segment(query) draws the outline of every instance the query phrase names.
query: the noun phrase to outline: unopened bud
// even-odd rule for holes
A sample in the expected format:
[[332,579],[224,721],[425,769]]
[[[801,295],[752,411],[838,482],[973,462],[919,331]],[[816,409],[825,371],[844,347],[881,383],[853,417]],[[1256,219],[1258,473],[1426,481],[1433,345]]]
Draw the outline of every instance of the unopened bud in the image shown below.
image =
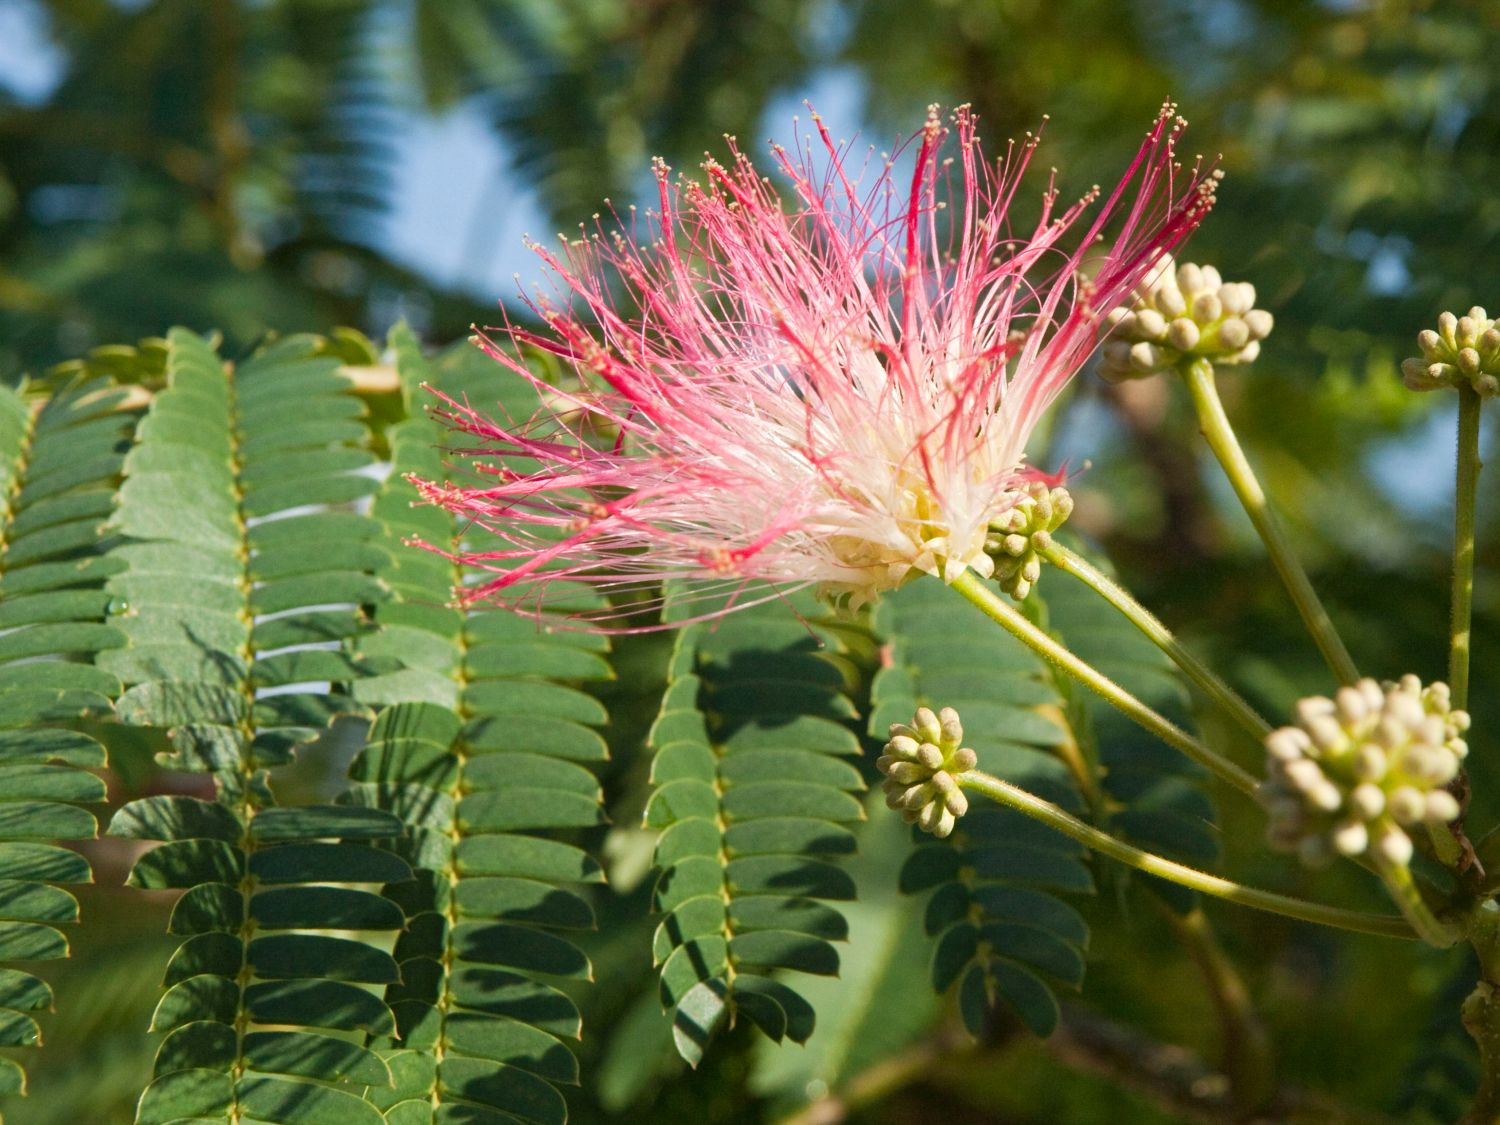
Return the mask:
[[1494,397],[1500,390],[1500,329],[1484,308],[1475,306],[1460,318],[1446,311],[1438,317],[1438,330],[1425,329],[1417,335],[1417,346],[1422,355],[1406,359],[1401,365],[1403,383],[1410,389],[1420,391],[1467,385],[1483,397]]
[[1220,319],[1224,314],[1223,305],[1216,292],[1202,292],[1193,300],[1191,308],[1193,319],[1201,324],[1207,324]]
[[1467,747],[1461,735],[1469,727],[1469,715],[1453,709],[1446,684],[1423,685],[1415,676],[1381,686],[1369,678],[1340,689],[1335,698],[1309,697],[1296,704],[1297,725],[1278,729],[1265,738],[1269,776],[1258,794],[1268,813],[1268,840],[1277,848],[1296,851],[1308,862],[1322,863],[1333,853],[1355,856],[1373,851],[1387,862],[1403,864],[1410,861],[1412,845],[1407,826],[1451,822],[1461,814],[1460,802],[1444,787],[1457,776]]
[[1164,254],[1159,269],[1152,271],[1149,282],[1136,291],[1131,304],[1113,309],[1105,318],[1110,333],[1101,354],[1100,375],[1112,381],[1143,377],[1180,366],[1186,359],[1202,357],[1220,366],[1251,362],[1259,353],[1258,342],[1269,335],[1274,322],[1269,312],[1254,308],[1255,288],[1246,282],[1224,283],[1216,268],[1188,263],[1176,264]]
[[1170,323],[1167,334],[1167,342],[1170,347],[1181,352],[1188,352],[1197,346],[1201,338],[1201,330],[1196,322],[1186,317],[1178,317]]
[[1224,284],[1219,291],[1219,298],[1226,315],[1242,317],[1253,309],[1256,294],[1253,285],[1245,282]]
[[1024,600],[1042,575],[1042,560],[1038,552],[1050,548],[1052,534],[1068,519],[1073,509],[1073,501],[1066,488],[1034,481],[1022,489],[1009,509],[991,523],[987,549],[994,564],[993,576],[1003,590],[1017,600]]
[[891,736],[876,764],[884,776],[883,787],[887,806],[901,813],[903,818],[937,837],[950,836],[959,818],[968,811],[968,801],[955,776],[974,768],[978,757],[972,749],[960,746],[964,733],[959,713],[948,707],[935,714],[930,708],[919,708],[910,723],[891,724]]
[[1376,847],[1380,855],[1388,862],[1397,866],[1405,866],[1409,864],[1414,853],[1414,847],[1410,838],[1401,828],[1391,825],[1386,828],[1376,843]]
[[1165,352],[1155,344],[1143,341],[1132,345],[1130,349],[1130,358],[1131,364],[1138,372],[1147,373],[1152,373],[1162,368]]
[[1369,833],[1365,823],[1361,820],[1353,820],[1338,827],[1334,830],[1331,838],[1335,849],[1345,856],[1356,856],[1362,854],[1368,846]]
[[1146,308],[1138,311],[1135,315],[1134,331],[1138,339],[1151,340],[1156,340],[1164,337],[1167,330],[1167,322],[1161,313],[1154,309]]
[[1445,790],[1435,790],[1427,794],[1426,803],[1426,819],[1431,823],[1445,824],[1457,819],[1461,811],[1457,798]]
[[1219,338],[1221,346],[1234,351],[1238,351],[1244,348],[1250,341],[1250,332],[1245,321],[1236,317],[1225,319],[1219,326]]
[[1171,318],[1180,318],[1188,311],[1188,301],[1178,288],[1165,288],[1154,295],[1156,308],[1165,316]]

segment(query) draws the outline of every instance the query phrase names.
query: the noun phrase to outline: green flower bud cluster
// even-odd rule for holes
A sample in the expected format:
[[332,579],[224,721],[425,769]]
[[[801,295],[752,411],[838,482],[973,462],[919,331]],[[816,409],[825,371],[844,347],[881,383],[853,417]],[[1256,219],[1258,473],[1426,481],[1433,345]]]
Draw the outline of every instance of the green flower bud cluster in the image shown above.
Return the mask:
[[1025,485],[1022,498],[990,525],[984,550],[995,562],[994,576],[1003,590],[1018,601],[1025,599],[1041,575],[1041,560],[1037,552],[1049,545],[1050,535],[1064,523],[1073,511],[1073,500],[1065,487],[1050,487],[1039,480]]
[[1382,687],[1369,677],[1339,690],[1335,698],[1313,697],[1297,703],[1297,725],[1280,728],[1266,737],[1269,777],[1258,793],[1269,814],[1268,838],[1273,847],[1296,852],[1311,866],[1327,862],[1335,853],[1353,857],[1372,850],[1388,863],[1405,866],[1414,854],[1408,829],[1417,824],[1446,824],[1461,813],[1457,799],[1443,787],[1456,778],[1468,748],[1462,736],[1470,724],[1467,712],[1452,709],[1448,686],[1438,682],[1424,688],[1417,677],[1410,675]]
[[1427,329],[1418,334],[1418,344],[1423,355],[1406,359],[1401,366],[1403,381],[1410,390],[1425,391],[1468,384],[1483,397],[1491,397],[1500,392],[1500,325],[1477,305],[1460,318],[1445,310],[1439,317],[1437,331]]
[[1259,355],[1260,343],[1273,329],[1271,313],[1254,307],[1257,293],[1251,283],[1224,282],[1216,267],[1184,263],[1178,266],[1166,255],[1150,281],[1138,291],[1132,304],[1113,309],[1106,320],[1111,333],[1103,348],[1099,374],[1111,382],[1143,377],[1174,368],[1186,358],[1203,357],[1220,366],[1252,362]]
[[958,818],[967,812],[968,802],[953,776],[974,768],[978,759],[972,749],[962,748],[963,730],[957,711],[945,707],[938,715],[924,707],[917,710],[911,724],[891,724],[890,738],[876,764],[885,777],[883,784],[887,806],[900,812],[905,820],[942,839],[951,834]]

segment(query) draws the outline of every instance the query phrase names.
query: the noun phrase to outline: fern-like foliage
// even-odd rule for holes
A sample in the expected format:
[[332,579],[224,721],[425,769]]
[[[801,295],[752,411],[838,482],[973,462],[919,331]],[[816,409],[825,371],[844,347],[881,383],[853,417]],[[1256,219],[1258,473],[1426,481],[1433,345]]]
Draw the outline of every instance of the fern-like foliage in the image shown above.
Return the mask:
[[161,382],[164,378],[168,344],[164,338],[149,337],[134,345],[118,344],[103,345],[90,349],[86,355],[58,363],[46,373],[44,384],[64,388],[81,381],[105,379],[121,385]]
[[854,851],[855,835],[844,825],[864,819],[861,773],[844,758],[861,752],[851,722],[858,713],[850,697],[869,658],[868,637],[815,619],[816,606],[798,601],[807,618],[776,602],[735,613],[715,623],[689,625],[680,632],[661,713],[652,731],[654,789],[644,820],[657,830],[655,907],[665,915],[655,934],[653,952],[661,968],[661,1001],[672,1013],[674,1038],[681,1055],[696,1065],[712,1035],[740,1012],[773,1039],[805,1042],[813,1030],[814,1010],[796,990],[773,974],[783,970],[835,976],[840,960],[832,942],[847,938],[847,922],[829,902],[854,899],[854,881],[833,861]]
[[393,138],[398,132],[390,61],[380,34],[381,3],[357,0],[330,7],[305,8],[294,6],[276,11],[277,34],[284,35],[287,49],[305,68],[306,80],[315,84],[289,124],[292,128],[297,211],[302,217],[302,239],[372,245],[383,237],[382,220],[389,203],[392,170],[399,156]]
[[841,948],[839,977],[799,981],[798,990],[817,1012],[817,1032],[802,1048],[780,1049],[768,1042],[758,1042],[753,1087],[771,1096],[769,1120],[782,1120],[806,1112],[806,1105],[825,1091],[828,1097],[855,1096],[864,1075],[876,1080],[891,1058],[917,1047],[941,1019],[946,1004],[928,983],[931,948],[924,935],[922,914],[913,899],[899,890],[899,874],[912,849],[908,827],[885,807],[883,793],[877,788],[864,798],[870,819],[856,828],[858,853],[843,864],[858,888],[859,900],[840,906],[849,924],[848,943]]
[[[408,830],[398,849],[420,872],[419,880],[386,888],[407,914],[407,927],[394,948],[402,978],[385,996],[397,1018],[398,1040],[385,1045],[396,1085],[371,1096],[400,1125],[454,1121],[563,1122],[567,1106],[555,1085],[578,1082],[578,1061],[562,1040],[579,1037],[581,1024],[576,1004],[549,981],[591,978],[590,961],[565,935],[595,926],[592,905],[569,885],[602,880],[601,867],[580,847],[535,833],[590,828],[604,822],[599,784],[584,764],[604,759],[604,708],[579,685],[611,676],[607,639],[499,611],[464,613],[446,606],[465,569],[441,556],[398,545],[411,534],[432,543],[482,546],[479,529],[460,527],[440,508],[412,505],[418,495],[403,474],[442,477],[443,427],[422,416],[421,382],[523,415],[536,405],[531,388],[465,348],[442,365],[425,362],[411,333],[400,327],[392,336],[402,387],[413,416],[390,431],[393,475],[374,503],[394,560],[381,572],[397,596],[376,611],[381,630],[362,644],[367,658],[398,658],[401,668],[358,684],[360,698],[384,705],[352,770],[356,800],[399,814]],[[555,594],[552,609],[567,609],[576,592]]]
[[[1049,1034],[1059,1020],[1054,982],[1076,987],[1082,980],[1088,932],[1082,917],[1056,892],[1091,893],[1094,885],[1081,846],[1013,812],[983,806],[971,808],[948,841],[936,841],[914,830],[915,848],[902,870],[901,884],[908,892],[933,891],[926,907],[926,930],[936,938],[931,983],[941,993],[958,981],[962,1018],[975,1035],[983,1034],[997,1007],[1006,1006],[1037,1034]],[[980,767],[1071,810],[1084,812],[1078,773],[1067,766],[1070,734],[1061,723],[1060,699],[1043,662],[1006,633],[974,629],[974,610],[938,582],[916,582],[883,599],[876,617],[877,632],[889,645],[889,665],[881,670],[872,687],[870,735],[882,740],[892,723],[909,721],[918,705],[957,708]]]
[[[1069,725],[1088,759],[1097,763],[1104,799],[1096,803],[1095,818],[1113,834],[1146,849],[1201,868],[1214,866],[1220,857],[1213,804],[1204,787],[1206,771],[1123,716],[1119,712],[1057,671],[1053,680],[1068,702]],[[1190,722],[1188,693],[1169,658],[1125,618],[1083,584],[1059,574],[1042,590],[1049,629],[1078,655],[1164,715],[1184,726]],[[1188,910],[1198,896],[1175,884],[1149,878],[1151,889],[1178,910]],[[1112,864],[1112,873],[1124,878],[1127,869]]]
[[379,1123],[381,1115],[361,1097],[364,1088],[392,1082],[385,1061],[354,1041],[321,1031],[390,1030],[391,1014],[364,986],[397,980],[396,962],[373,938],[401,929],[404,919],[388,900],[357,885],[410,878],[406,864],[394,855],[345,841],[395,837],[400,822],[378,810],[329,806],[276,808],[267,775],[337,715],[358,705],[331,687],[360,673],[341,645],[366,627],[368,606],[388,596],[374,570],[387,557],[372,541],[380,528],[366,517],[329,508],[374,492],[362,405],[316,340],[298,337],[270,346],[232,371],[206,340],[179,328],[169,335],[165,382],[138,428],[112,524],[121,536],[107,590],[130,607],[117,621],[130,642],[99,661],[128,685],[116,707],[122,721],[164,731],[163,764],[204,778],[200,795],[157,795],[130,802],[113,818],[111,834],[165,843],[144,855],[129,877],[135,887],[182,889],[169,928],[186,939],[172,958],[152,1028],[166,1033],[136,1117],[142,1123],[194,1120]]
[[[104,800],[105,783],[88,769],[106,764],[102,743],[76,727],[85,719],[108,716],[121,681],[90,663],[94,653],[124,645],[126,637],[111,620],[117,606],[103,588],[107,573],[119,565],[103,553],[104,530],[135,416],[123,407],[124,394],[100,379],[73,378],[41,405],[8,388],[0,388],[0,960],[34,961],[67,956],[68,942],[56,925],[78,919],[74,896],[51,884],[86,883],[93,877],[86,859],[54,841],[92,839],[98,830],[94,816],[80,805]],[[40,1036],[31,1012],[51,1006],[50,988],[30,973],[0,968],[0,1047],[35,1044]],[[0,1059],[0,1093],[22,1092],[25,1080],[20,1065]]]
[[[532,617],[452,606],[452,591],[488,573],[409,545],[413,537],[465,554],[504,547],[493,533],[421,504],[407,476],[445,477],[446,430],[425,416],[422,383],[516,419],[537,409],[536,390],[465,346],[430,362],[406,328],[392,334],[399,393],[375,401],[388,426],[377,437],[343,362],[375,379],[371,346],[359,336],[288,338],[232,364],[208,340],[181,329],[135,348],[102,349],[48,376],[48,396],[0,395],[0,957],[60,957],[76,902],[54,883],[90,878],[83,859],[52,841],[93,836],[109,731],[131,724],[173,777],[172,791],[131,801],[111,821],[113,835],[156,842],[130,873],[135,888],[180,891],[168,928],[180,938],[151,1027],[162,1036],[136,1120],[351,1125],[566,1121],[582,1026],[577,989],[594,971],[576,936],[594,926],[604,802],[592,766],[605,761],[608,712],[588,686],[615,677],[609,638],[571,627],[564,614],[604,608],[599,591],[566,580],[549,586]],[[937,582],[917,582],[884,598],[869,629],[799,594],[702,621],[703,603],[669,589],[666,619],[681,621],[649,743],[654,753],[643,823],[654,832],[657,987],[678,1055],[697,1066],[714,1037],[743,1018],[773,1042],[809,1043],[821,1010],[824,1031],[804,1054],[761,1045],[761,1088],[790,1113],[818,1083],[834,1089],[925,1033],[950,989],[971,1032],[984,1036],[1003,1011],[1041,1035],[1058,1023],[1057,989],[1081,984],[1089,930],[1062,895],[1094,891],[1082,848],[1008,810],[976,804],[946,842],[907,833],[890,817],[868,826],[861,751],[921,705],[958,708],[981,766],[1137,842],[1202,866],[1216,859],[1211,807],[1195,769],[1088,697],[1001,630],[974,630],[974,611]],[[1188,699],[1167,660],[1091,592],[1060,577],[1027,603],[1042,625],[1158,709],[1186,722]],[[341,732],[350,736],[349,789],[334,804],[281,806],[271,779],[303,754],[332,767]],[[0,970],[0,1047],[36,1040],[32,1011],[52,1001],[37,977]],[[919,917],[898,903],[897,892],[931,892]],[[0,1091],[23,1088],[20,1067],[4,1063]],[[842,1008],[843,989],[858,983],[863,1004]],[[862,934],[861,950],[842,958],[837,945]],[[931,989],[912,968],[930,956]]]

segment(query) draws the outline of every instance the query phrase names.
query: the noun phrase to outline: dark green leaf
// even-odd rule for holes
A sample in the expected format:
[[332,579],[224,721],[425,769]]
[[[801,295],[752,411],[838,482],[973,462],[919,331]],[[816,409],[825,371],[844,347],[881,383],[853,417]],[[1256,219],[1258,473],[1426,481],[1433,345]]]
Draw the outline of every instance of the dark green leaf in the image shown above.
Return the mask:
[[252,822],[251,829],[258,842],[300,841],[326,837],[345,839],[387,839],[400,836],[404,830],[399,819],[382,810],[337,805],[289,808],[270,808],[259,811]]
[[336,883],[387,883],[402,882],[412,877],[411,869],[405,861],[390,852],[357,845],[315,842],[311,843],[291,843],[257,849],[250,857],[249,870],[261,883],[274,884],[331,882]]
[[600,864],[580,849],[560,842],[520,836],[480,836],[459,841],[454,856],[461,872],[467,875],[515,876],[550,882],[602,882],[604,878]]
[[454,898],[460,914],[478,918],[490,918],[567,929],[593,929],[595,923],[593,911],[585,900],[574,893],[533,880],[512,878],[474,878],[459,880],[454,891]]
[[698,983],[683,997],[673,1014],[673,1039],[679,1053],[694,1068],[701,1062],[706,1045],[723,1023],[728,1009],[726,1000],[727,988],[722,981],[714,979]]
[[192,797],[161,794],[132,801],[117,812],[110,822],[108,834],[128,838],[169,841],[192,838],[218,840],[237,845],[245,832],[235,816],[224,806]]
[[50,960],[68,957],[68,942],[60,932],[44,924],[25,922],[0,922],[0,961],[15,961]]
[[[450,1056],[439,1064],[439,1076],[445,1087],[454,1096],[479,1102],[536,1125],[563,1125],[567,1118],[565,1099],[547,1082],[518,1069],[481,1060]],[[463,1121],[463,1116],[449,1116],[454,1125]]]
[[239,989],[235,982],[223,977],[211,975],[200,975],[190,977],[171,986],[159,1001],[152,1018],[150,1031],[165,1031],[196,1021],[214,1021],[225,1024],[232,1024],[239,1002]]
[[577,1059],[565,1046],[550,1034],[509,1018],[458,1012],[449,1015],[444,1025],[445,1038],[459,1052],[507,1064],[556,1082],[577,1084],[579,1076]]
[[587,958],[572,944],[552,935],[513,925],[475,922],[459,924],[455,929],[452,940],[455,953],[460,957],[473,962],[528,970],[551,975],[592,980],[592,970]]
[[256,894],[250,901],[250,917],[263,929],[399,930],[404,927],[405,919],[399,908],[387,899],[365,891],[323,886],[294,886],[269,889]]
[[11,842],[0,842],[0,878],[44,881],[52,883],[89,883],[93,881],[91,870],[86,860],[76,852],[53,845]]
[[261,1075],[248,1075],[237,1082],[234,1094],[249,1117],[291,1125],[384,1125],[384,1119],[378,1111],[361,1098],[330,1087],[313,1083]]
[[282,980],[251,984],[245,991],[245,1006],[252,1019],[261,1024],[290,1024],[346,1030],[363,1029],[374,1035],[388,1035],[394,1033],[394,1022],[385,1003],[368,989],[334,980]]
[[833,976],[839,973],[839,956],[832,946],[822,939],[805,934],[781,930],[760,930],[736,935],[729,943],[729,953],[737,967],[742,964],[748,967],[790,969],[816,974]]
[[392,1082],[389,1068],[379,1057],[355,1043],[316,1033],[277,1031],[273,1032],[251,1032],[245,1036],[243,1047],[245,1060],[252,1069],[278,1074],[287,1074],[366,1085],[389,1086]]
[[249,943],[247,958],[257,975],[269,979],[286,979],[310,977],[365,983],[387,983],[400,979],[397,967],[390,955],[363,943],[346,939],[310,934],[274,934],[256,938]]
[[181,1070],[157,1077],[143,1094],[136,1113],[136,1125],[161,1125],[215,1115],[222,1115],[233,1102],[233,1087],[228,1074],[203,1070]]
[[71,894],[49,884],[12,880],[0,880],[0,920],[11,921],[58,923],[72,922],[78,919],[78,904]]

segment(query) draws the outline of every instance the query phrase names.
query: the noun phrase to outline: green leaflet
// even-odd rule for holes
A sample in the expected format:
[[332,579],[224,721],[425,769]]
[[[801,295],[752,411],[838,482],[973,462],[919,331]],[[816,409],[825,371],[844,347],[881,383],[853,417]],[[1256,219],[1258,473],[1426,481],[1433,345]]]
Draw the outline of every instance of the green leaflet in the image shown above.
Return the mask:
[[856,890],[846,871],[824,857],[852,852],[853,836],[843,825],[863,821],[861,774],[844,759],[860,752],[859,742],[846,723],[857,712],[848,694],[850,671],[864,661],[869,641],[856,630],[818,622],[816,605],[797,601],[806,621],[781,602],[737,612],[710,626],[690,624],[680,633],[660,714],[652,730],[654,788],[644,816],[646,825],[657,829],[655,905],[664,916],[652,943],[661,974],[660,1001],[671,1014],[677,1052],[696,1066],[709,1040],[737,1010],[777,1041],[787,1037],[802,1043],[812,1031],[811,1007],[788,985],[767,976],[784,970],[829,977],[839,972],[840,958],[832,943],[847,938],[845,917],[828,902],[852,900]]
[[[93,839],[98,829],[94,815],[83,806],[104,801],[103,780],[81,769],[105,764],[105,748],[89,734],[65,728],[82,720],[107,716],[121,685],[116,676],[91,664],[95,654],[125,644],[111,595],[105,590],[107,521],[136,414],[123,408],[124,393],[102,378],[71,379],[40,407],[10,388],[0,388],[0,960],[40,960],[68,956],[68,942],[56,925],[77,921],[79,907],[70,892],[49,884],[90,881],[89,865],[79,854],[52,846],[51,840]],[[24,1012],[51,1005],[48,987],[29,973],[0,969],[0,1044],[17,1047],[38,1043],[37,1027]],[[0,1076],[8,1092],[24,1091],[24,1072],[12,1063]]]
[[[847,864],[861,891],[861,900],[841,908],[849,929],[839,977],[800,983],[799,988],[819,1015],[816,1028],[804,1047],[757,1042],[752,1088],[773,1098],[772,1117],[785,1118],[804,1106],[811,1090],[826,1089],[835,1093],[866,1070],[889,1059],[927,1033],[943,1007],[929,983],[929,951],[922,937],[922,918],[897,885],[902,859],[910,852],[909,835],[899,819],[886,810],[878,790],[867,797],[870,819],[860,830],[860,854]],[[762,998],[737,982],[742,1010],[748,1010]],[[754,898],[736,900],[736,904],[756,902]]]
[[[249,1119],[295,1125],[382,1125],[383,1117],[359,1097],[335,1088],[310,1082],[259,1074],[248,1075],[236,1082],[222,1070],[223,1054],[184,1052],[184,1062],[206,1062],[213,1065],[201,1067],[186,1066],[164,1073],[144,1093],[135,1118],[140,1125],[162,1125],[183,1120],[221,1120],[237,1106]],[[223,1025],[208,1024],[195,1034],[194,1042],[208,1043],[211,1030]],[[284,1064],[284,1055],[262,1054],[266,1061]],[[164,1053],[173,1042],[173,1036],[163,1043]],[[184,1028],[172,1034],[183,1039]]]
[[[1204,786],[1205,771],[1081,688],[1060,679],[1057,686],[1067,699],[1070,722],[1078,741],[1095,753],[1102,772],[1102,783],[1115,808],[1101,826],[1142,848],[1200,868],[1212,869],[1220,859],[1215,808]],[[1169,658],[1121,615],[1080,582],[1060,574],[1043,589],[1048,628],[1080,656],[1173,721],[1191,727],[1188,693]],[[1151,890],[1179,910],[1186,911],[1197,901],[1197,895],[1174,884],[1147,878]],[[1125,880],[1129,869],[1110,864],[1111,876]]]
[[391,334],[411,418],[389,430],[394,472],[373,503],[389,561],[379,572],[398,597],[375,611],[381,630],[359,644],[358,658],[390,669],[355,684],[358,698],[382,707],[351,770],[353,800],[393,812],[406,823],[407,838],[397,849],[423,871],[419,882],[387,886],[386,895],[406,911],[406,929],[394,945],[402,979],[385,992],[398,1026],[384,1054],[395,1078],[391,1090],[371,1088],[370,1099],[394,1122],[525,1120],[549,1125],[564,1121],[567,1108],[555,1085],[578,1083],[578,1064],[563,1040],[580,1036],[581,1022],[575,1004],[549,980],[592,980],[592,968],[569,935],[595,926],[592,905],[573,885],[603,879],[597,864],[574,845],[533,835],[543,831],[575,832],[604,823],[599,784],[584,764],[605,758],[605,744],[597,729],[608,715],[580,685],[613,676],[602,639],[488,610],[468,616],[445,607],[462,575],[449,560],[402,544],[410,536],[444,547],[454,542],[455,525],[445,511],[412,503],[417,496],[404,474],[443,478],[444,429],[423,416],[426,380],[459,397],[529,413],[535,394],[485,359],[466,370],[461,361],[429,364],[404,326]]
[[[167,337],[166,380],[136,433],[111,526],[120,536],[106,590],[124,610],[112,620],[128,642],[98,662],[129,685],[116,710],[123,721],[167,729],[168,767],[211,775],[217,799],[162,794],[132,801],[114,816],[112,834],[165,842],[142,858],[130,879],[136,886],[183,888],[168,929],[187,938],[173,957],[155,1026],[172,1029],[158,1049],[154,1079],[140,1101],[138,1121],[242,1117],[273,1122],[379,1121],[362,1090],[391,1081],[383,1061],[357,1044],[299,1027],[349,1032],[392,1027],[390,1010],[359,986],[387,984],[399,975],[387,943],[405,921],[388,901],[359,887],[326,885],[410,878],[406,863],[369,845],[401,835],[402,823],[381,810],[340,806],[275,808],[264,770],[284,763],[333,716],[360,709],[345,685],[368,671],[352,657],[349,640],[370,627],[370,609],[389,594],[373,572],[386,556],[368,545],[375,531],[367,517],[303,506],[341,503],[369,493],[378,483],[357,471],[371,463],[360,403],[313,338],[292,338],[270,345],[230,371],[209,342],[179,328]],[[325,564],[313,569],[297,559],[295,543],[322,544]],[[274,621],[312,617],[317,625],[298,631]],[[337,1076],[339,1088],[302,1079]],[[300,692],[262,694],[297,684]],[[318,648],[268,649],[317,642]],[[276,518],[293,505],[303,514]]]
[[[1052,983],[1079,984],[1088,934],[1079,915],[1054,892],[1091,893],[1093,885],[1082,847],[1014,812],[974,805],[948,840],[935,840],[913,828],[914,849],[901,870],[901,888],[908,892],[931,891],[926,910],[926,931],[936,939],[931,967],[932,985],[940,992],[958,984],[961,1012],[970,1031],[980,1036],[998,1006],[1009,1008],[1036,1034],[1049,1034],[1059,1017]],[[872,684],[871,737],[884,740],[892,723],[909,721],[917,706],[955,707],[963,719],[967,742],[978,754],[980,767],[1070,809],[1081,809],[1082,797],[1062,761],[1050,749],[1065,739],[1065,731],[1034,708],[1060,704],[1043,663],[1006,633],[986,629],[973,611],[936,581],[918,580],[884,598],[876,615],[877,633],[890,644],[891,661]]]

